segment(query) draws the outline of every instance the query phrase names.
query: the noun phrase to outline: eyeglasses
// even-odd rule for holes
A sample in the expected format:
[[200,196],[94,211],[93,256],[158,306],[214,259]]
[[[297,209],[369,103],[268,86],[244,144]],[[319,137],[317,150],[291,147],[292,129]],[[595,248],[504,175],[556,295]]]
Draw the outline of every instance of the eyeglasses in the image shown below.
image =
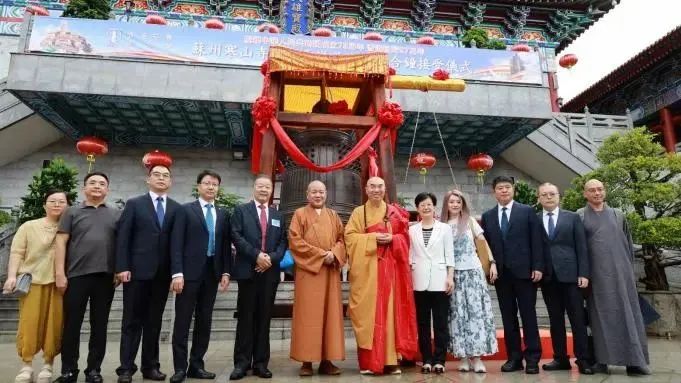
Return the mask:
[[69,202],[61,200],[60,200],[50,200],[46,201],[46,204],[55,205],[65,205]]
[[163,179],[170,179],[172,174],[168,173],[152,172],[151,175],[156,178]]
[[209,187],[218,188],[220,185],[216,183],[203,182],[199,183],[205,187]]

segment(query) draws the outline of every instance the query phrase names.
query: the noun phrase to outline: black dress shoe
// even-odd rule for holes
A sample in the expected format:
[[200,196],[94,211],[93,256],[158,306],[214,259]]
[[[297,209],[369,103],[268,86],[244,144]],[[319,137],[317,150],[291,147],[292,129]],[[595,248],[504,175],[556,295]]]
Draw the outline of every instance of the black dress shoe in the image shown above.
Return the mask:
[[599,363],[594,363],[591,368],[594,373],[597,374],[610,374],[610,372],[607,364]]
[[268,379],[272,378],[272,374],[270,370],[265,367],[254,367],[253,372],[254,375],[259,377],[262,378]]
[[539,367],[538,363],[527,363],[526,367],[525,368],[525,373],[528,374],[538,374],[539,372]]
[[120,383],[132,383],[132,375],[128,372],[121,372],[118,378],[117,382]]
[[172,377],[170,379],[170,383],[180,383],[184,382],[186,378],[186,374],[185,371],[176,371]]
[[99,372],[94,371],[87,374],[86,377],[85,381],[88,383],[103,383],[103,378]]
[[206,371],[205,369],[201,368],[190,368],[187,372],[187,377],[197,379],[215,379],[216,375],[214,373]]
[[245,377],[246,375],[246,370],[241,368],[235,368],[231,373],[229,379],[230,380],[239,380]]
[[632,376],[638,376],[651,375],[652,373],[650,369],[648,367],[644,366],[628,366],[627,365],[626,370],[627,375]]
[[52,382],[57,383],[73,383],[77,382],[77,381],[79,370],[75,370],[70,372],[64,373],[59,377],[55,380]]
[[591,365],[585,361],[577,360],[575,363],[577,366],[580,374],[587,375],[592,375],[595,373],[594,372]]
[[157,381],[164,381],[166,378],[166,374],[165,374],[161,372],[157,369],[152,369],[154,370],[150,370],[142,372],[143,379]]
[[523,370],[523,365],[522,361],[514,360],[509,360],[501,366],[501,371],[504,372],[510,372]]
[[557,360],[555,359],[550,362],[543,365],[542,368],[547,371],[567,370],[571,370],[572,367],[569,361],[570,360]]

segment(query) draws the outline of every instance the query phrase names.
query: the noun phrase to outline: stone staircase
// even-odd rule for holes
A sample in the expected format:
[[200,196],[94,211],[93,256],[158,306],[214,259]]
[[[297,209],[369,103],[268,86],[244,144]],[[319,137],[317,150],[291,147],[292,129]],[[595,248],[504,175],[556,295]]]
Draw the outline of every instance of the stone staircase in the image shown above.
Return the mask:
[[[234,283],[226,293],[218,293],[213,316],[212,331],[211,339],[217,340],[234,339],[236,328],[236,320],[234,316],[236,304],[237,289]],[[18,319],[18,300],[13,298],[0,297],[0,343],[15,342]],[[118,287],[115,294],[109,319],[108,333],[110,342],[120,339],[120,333],[122,314],[122,288]],[[274,318],[271,323],[270,334],[271,339],[290,339],[291,331],[291,318]],[[174,296],[170,294],[164,315],[161,336],[162,342],[169,342],[171,338],[174,313]],[[293,292],[294,284],[290,282],[283,282],[279,285],[275,305],[291,304],[293,300]],[[548,315],[539,290],[536,306],[539,326],[545,328],[549,326]],[[501,329],[501,320],[495,291],[492,287],[490,291],[495,312],[495,324]],[[86,341],[89,336],[89,329],[88,314],[87,312],[81,335],[81,341]],[[345,332],[347,338],[352,338],[353,334],[349,319],[345,318]],[[343,283],[343,292],[344,300],[347,301],[349,283]]]

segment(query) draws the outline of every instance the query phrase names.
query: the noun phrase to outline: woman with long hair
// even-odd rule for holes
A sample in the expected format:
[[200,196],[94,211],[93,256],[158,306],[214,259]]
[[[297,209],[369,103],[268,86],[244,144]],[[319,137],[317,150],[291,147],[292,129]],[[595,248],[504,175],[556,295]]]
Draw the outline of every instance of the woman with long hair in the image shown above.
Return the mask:
[[[479,357],[496,353],[498,349],[491,301],[484,271],[476,252],[475,239],[480,239],[484,240],[483,231],[476,220],[471,217],[469,206],[462,192],[453,189],[445,194],[441,218],[442,222],[449,224],[452,230],[454,245],[454,291],[450,299],[450,349],[453,355],[461,359],[461,363],[458,369],[463,372],[474,371],[483,374],[487,370]],[[496,267],[490,253],[490,281],[493,282],[497,276]]]
[[33,382],[34,374],[32,363],[35,354],[43,350],[44,365],[37,376],[37,382],[42,383],[51,382],[53,361],[60,351],[61,345],[63,314],[62,295],[55,286],[55,271],[54,266],[55,240],[59,219],[68,205],[67,194],[59,190],[51,190],[44,197],[45,217],[28,221],[21,225],[15,235],[11,245],[7,279],[3,288],[3,293],[13,293],[16,287],[18,274],[31,274],[31,283],[28,293],[19,299],[19,323],[16,341],[18,355],[22,359],[23,365],[15,379],[15,383],[26,383]]

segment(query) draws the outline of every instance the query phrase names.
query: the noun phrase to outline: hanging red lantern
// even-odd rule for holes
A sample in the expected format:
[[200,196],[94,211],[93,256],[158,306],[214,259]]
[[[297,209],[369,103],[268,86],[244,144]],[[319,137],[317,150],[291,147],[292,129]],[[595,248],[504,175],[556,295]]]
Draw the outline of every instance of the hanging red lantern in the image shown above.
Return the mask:
[[108,144],[102,139],[95,137],[91,136],[87,136],[80,139],[76,144],[76,148],[79,153],[86,156],[86,159],[89,164],[88,173],[91,172],[94,164],[96,155],[104,155],[108,153]]
[[163,16],[155,14],[151,14],[146,17],[145,22],[146,24],[157,25],[167,25],[167,21],[166,20]]
[[225,25],[221,20],[217,19],[209,19],[204,23],[205,28],[210,29],[223,30],[225,27]]
[[468,160],[467,165],[469,169],[475,171],[479,181],[482,185],[486,172],[492,168],[494,163],[493,158],[489,155],[485,153],[479,153],[471,156]]
[[45,8],[41,6],[35,5],[30,5],[26,7],[25,12],[30,13],[35,16],[49,16],[49,11]]
[[157,150],[147,153],[143,156],[142,163],[150,172],[153,167],[158,166],[163,166],[169,169],[172,165],[173,161],[170,155],[164,152]]
[[257,30],[260,32],[264,32],[276,34],[280,33],[279,27],[273,24],[269,23],[265,23],[258,26]]
[[435,39],[431,36],[422,36],[417,39],[416,44],[427,45],[435,45],[436,43]]
[[368,32],[364,35],[363,39],[365,40],[374,41],[383,41],[383,38],[381,34],[376,32]]
[[325,27],[320,27],[314,30],[313,29],[312,35],[318,37],[332,37],[334,36],[334,32],[330,29]]
[[569,53],[562,56],[559,60],[559,65],[564,68],[570,69],[577,64],[578,60],[578,57],[574,54]]
[[409,166],[413,168],[419,169],[419,174],[423,177],[423,181],[425,185],[426,182],[426,176],[428,172],[428,169],[432,168],[436,163],[436,159],[434,155],[427,153],[416,153],[410,157]]
[[511,47],[511,51],[520,52],[530,52],[532,51],[531,47],[525,44],[516,44]]

